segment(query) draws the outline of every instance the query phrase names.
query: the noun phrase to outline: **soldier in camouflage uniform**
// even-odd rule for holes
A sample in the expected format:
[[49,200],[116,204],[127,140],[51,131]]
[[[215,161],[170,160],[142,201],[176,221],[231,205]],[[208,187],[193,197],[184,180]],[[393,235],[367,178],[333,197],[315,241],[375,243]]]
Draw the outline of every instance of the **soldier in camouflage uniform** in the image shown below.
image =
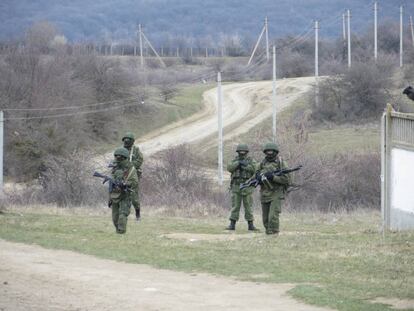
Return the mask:
[[[127,219],[130,212],[131,200],[131,195],[136,188],[138,183],[138,176],[134,165],[128,161],[129,151],[122,147],[115,150],[114,154],[115,160],[113,164],[112,172],[111,172],[114,182],[121,186],[113,186],[109,195],[110,199],[108,204],[112,209],[112,219],[117,233],[122,234],[126,233]],[[129,188],[132,191],[128,191]]]
[[[139,180],[140,180],[142,172],[141,167],[143,163],[143,155],[140,151],[138,146],[134,145],[135,140],[135,136],[131,132],[127,132],[122,139],[124,146],[129,152],[128,160],[133,164],[137,172]],[[135,210],[136,220],[139,221],[141,217],[140,214],[140,209],[139,186],[139,181],[137,186],[133,193],[131,197],[132,201],[132,205],[133,205]]]
[[230,223],[226,230],[235,230],[235,225],[239,218],[241,203],[243,202],[245,213],[245,219],[248,223],[248,230],[256,230],[253,223],[254,220],[252,208],[253,203],[252,194],[254,188],[250,187],[240,190],[240,184],[246,182],[249,178],[253,176],[256,170],[256,163],[252,158],[247,156],[249,149],[246,144],[238,144],[236,151],[238,154],[233,161],[228,164],[227,169],[231,174],[232,208],[230,218],[229,217]]
[[263,224],[266,230],[266,234],[279,234],[279,216],[281,212],[281,202],[284,198],[285,193],[290,181],[290,176],[286,175],[279,176],[275,176],[272,172],[279,169],[287,168],[287,164],[282,159],[279,155],[279,147],[274,143],[268,143],[264,145],[263,151],[265,155],[265,159],[259,164],[259,172],[265,174],[266,179],[261,185],[260,195],[261,199]]

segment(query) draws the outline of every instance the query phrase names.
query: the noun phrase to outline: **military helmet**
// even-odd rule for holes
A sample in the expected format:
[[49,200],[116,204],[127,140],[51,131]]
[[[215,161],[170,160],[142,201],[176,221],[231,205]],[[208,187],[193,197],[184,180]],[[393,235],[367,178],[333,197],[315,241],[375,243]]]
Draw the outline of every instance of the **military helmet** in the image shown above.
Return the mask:
[[132,140],[135,140],[135,136],[134,135],[132,132],[128,132],[122,137],[122,141],[126,138],[128,138]]
[[122,147],[118,148],[114,151],[114,156],[118,156],[116,155],[122,156],[126,158],[130,157],[129,156],[129,152],[126,148]]
[[263,148],[263,152],[266,152],[268,150],[272,150],[276,152],[279,152],[279,149],[276,143],[270,142],[269,142],[265,144]]
[[243,143],[239,144],[238,143],[236,150],[236,152],[243,151],[249,152],[249,148],[247,144],[241,144]]

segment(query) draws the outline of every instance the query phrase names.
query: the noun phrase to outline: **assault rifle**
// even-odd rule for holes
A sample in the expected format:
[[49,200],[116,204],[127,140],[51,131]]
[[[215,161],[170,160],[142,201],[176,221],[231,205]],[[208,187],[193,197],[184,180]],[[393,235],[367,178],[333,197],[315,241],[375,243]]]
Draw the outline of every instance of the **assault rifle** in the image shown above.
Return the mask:
[[[240,184],[240,190],[242,190],[251,186],[256,188],[257,186],[265,183],[269,183],[269,181],[267,177],[266,178],[266,173],[262,173],[256,172],[256,175],[252,177],[244,183]],[[301,169],[303,165],[299,165],[299,166],[293,168],[279,169],[272,172],[271,173],[276,176],[280,176],[288,174]]]
[[104,185],[107,182],[109,182],[109,193],[111,193],[115,187],[119,189],[123,192],[131,192],[131,190],[129,186],[121,182],[114,181],[112,178],[106,175],[104,175],[98,172],[94,172],[93,177],[96,177],[104,179],[103,182]]

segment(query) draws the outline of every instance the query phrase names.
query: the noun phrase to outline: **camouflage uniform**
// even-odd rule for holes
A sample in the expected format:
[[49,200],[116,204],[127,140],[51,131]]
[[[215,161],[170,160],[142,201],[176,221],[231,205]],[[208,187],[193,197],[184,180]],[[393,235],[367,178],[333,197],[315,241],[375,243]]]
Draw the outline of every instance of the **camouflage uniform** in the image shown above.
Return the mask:
[[125,191],[115,186],[110,193],[110,203],[112,210],[112,217],[113,223],[116,229],[116,232],[121,234],[126,233],[127,219],[130,212],[131,200],[131,196],[138,183],[138,176],[135,168],[128,160],[128,151],[124,148],[119,148],[114,152],[114,156],[122,156],[121,160],[114,161],[115,165],[112,170],[112,177],[115,182],[127,185],[133,191],[131,192]]
[[254,189],[250,187],[240,190],[240,184],[245,182],[254,175],[256,168],[256,163],[252,158],[247,156],[249,150],[247,145],[243,144],[239,144],[236,150],[239,154],[228,164],[227,169],[231,174],[231,184],[230,186],[232,194],[232,208],[230,218],[230,225],[226,228],[229,230],[235,230],[235,224],[239,219],[239,215],[242,202],[244,207],[245,215],[245,219],[249,225],[248,230],[255,230],[253,223],[254,219],[252,208],[253,202],[252,194]]
[[[285,192],[290,180],[290,175],[277,176],[273,175],[261,185],[260,196],[261,199],[263,223],[266,230],[266,234],[279,234],[279,216],[281,212],[281,202],[284,198]],[[278,155],[279,150],[276,144],[272,143],[268,143],[263,147],[263,152],[270,150],[274,151],[273,156],[266,155],[265,159],[260,163],[259,168],[260,173],[267,173],[271,176],[270,172],[280,169],[287,168],[287,164]]]
[[[133,144],[135,140],[135,136],[128,131],[122,139],[124,142],[124,146],[129,152],[128,160],[132,163],[136,170],[138,175],[138,182],[136,187],[131,195],[132,204],[135,210],[136,218],[138,221],[140,218],[140,206],[139,185],[139,181],[141,177],[142,172],[141,167],[143,163],[143,155],[139,149],[139,147]],[[128,146],[125,142],[125,138],[132,140],[132,145]]]

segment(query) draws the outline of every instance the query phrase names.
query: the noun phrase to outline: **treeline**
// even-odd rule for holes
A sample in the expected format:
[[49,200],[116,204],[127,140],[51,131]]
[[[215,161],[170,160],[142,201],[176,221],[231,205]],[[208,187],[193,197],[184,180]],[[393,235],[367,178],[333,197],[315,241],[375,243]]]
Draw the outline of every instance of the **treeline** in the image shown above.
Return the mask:
[[[271,37],[300,33],[309,26],[310,22],[317,19],[322,21],[322,36],[339,37],[341,33],[341,24],[340,15],[346,9],[352,9],[352,30],[361,31],[373,23],[372,1],[368,0],[302,0],[292,1],[288,0],[236,1],[204,0],[177,0],[173,2],[166,0],[122,0],[118,1],[108,0],[95,1],[91,0],[74,0],[69,2],[50,0],[26,0],[12,1],[8,0],[1,3],[0,15],[2,22],[0,26],[0,37],[5,40],[18,36],[35,21],[48,20],[54,23],[70,41],[109,40],[115,42],[136,41],[137,23],[143,24],[156,45],[166,41],[172,35],[189,37],[206,41],[212,38],[217,42],[221,34],[241,35],[245,38],[256,38],[261,28],[264,17],[268,16]],[[398,21],[399,7],[402,2],[397,0],[379,0],[379,15],[380,21],[387,19]],[[411,1],[405,1],[405,11],[413,13],[414,5]],[[203,43],[204,47],[213,47]]]

